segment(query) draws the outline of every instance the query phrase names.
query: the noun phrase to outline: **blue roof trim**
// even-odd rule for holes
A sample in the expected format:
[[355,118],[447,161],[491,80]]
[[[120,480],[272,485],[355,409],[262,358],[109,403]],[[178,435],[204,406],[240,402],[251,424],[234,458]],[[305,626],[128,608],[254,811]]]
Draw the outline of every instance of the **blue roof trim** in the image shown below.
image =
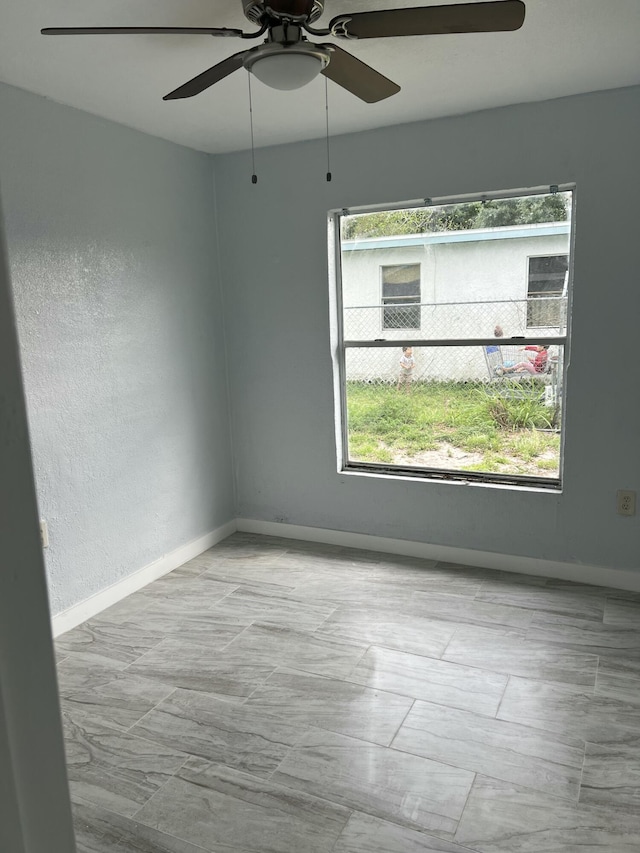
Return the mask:
[[570,222],[561,223],[548,223],[524,226],[509,226],[501,228],[468,230],[464,231],[437,232],[415,235],[399,235],[394,237],[347,240],[342,242],[342,251],[351,251],[410,247],[449,243],[476,242],[491,240],[518,239],[542,236],[553,236],[570,235]]

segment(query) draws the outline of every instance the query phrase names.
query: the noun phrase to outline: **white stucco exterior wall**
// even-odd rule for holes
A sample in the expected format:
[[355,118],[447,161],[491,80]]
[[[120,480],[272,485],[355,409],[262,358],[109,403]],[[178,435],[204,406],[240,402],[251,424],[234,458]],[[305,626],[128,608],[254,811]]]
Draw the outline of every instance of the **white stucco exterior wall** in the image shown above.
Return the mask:
[[[443,339],[491,336],[497,323],[502,326],[505,337],[531,335],[526,323],[527,311],[528,265],[530,257],[568,254],[570,225],[563,222],[452,232],[346,241],[342,245],[342,294],[344,310],[344,332],[346,340],[396,339],[400,343],[408,338]],[[382,267],[416,263],[420,268],[420,328],[385,329],[382,305]],[[488,379],[487,368],[481,349],[469,347],[462,349],[445,348],[416,353],[416,379],[455,380]],[[400,349],[367,350],[350,352],[347,358],[347,377],[352,380],[375,381],[392,381],[397,377]],[[537,330],[555,334],[557,329]]]

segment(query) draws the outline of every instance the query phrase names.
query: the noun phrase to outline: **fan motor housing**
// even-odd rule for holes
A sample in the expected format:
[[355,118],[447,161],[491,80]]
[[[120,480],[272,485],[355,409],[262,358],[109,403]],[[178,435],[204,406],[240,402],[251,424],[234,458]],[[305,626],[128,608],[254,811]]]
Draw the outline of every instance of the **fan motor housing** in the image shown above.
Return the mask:
[[271,17],[286,19],[294,21],[303,21],[310,23],[318,19],[323,13],[325,0],[242,0],[244,14],[247,19],[253,23],[261,25],[265,14]]

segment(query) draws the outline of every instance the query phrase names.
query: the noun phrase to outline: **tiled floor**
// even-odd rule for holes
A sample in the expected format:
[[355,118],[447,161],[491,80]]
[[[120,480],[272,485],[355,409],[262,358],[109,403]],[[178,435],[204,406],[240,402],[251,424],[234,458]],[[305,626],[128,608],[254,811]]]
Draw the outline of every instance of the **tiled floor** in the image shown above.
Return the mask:
[[637,853],[640,849],[640,594],[379,554],[238,534],[57,640],[59,676],[67,741],[68,766],[80,853],[470,853]]

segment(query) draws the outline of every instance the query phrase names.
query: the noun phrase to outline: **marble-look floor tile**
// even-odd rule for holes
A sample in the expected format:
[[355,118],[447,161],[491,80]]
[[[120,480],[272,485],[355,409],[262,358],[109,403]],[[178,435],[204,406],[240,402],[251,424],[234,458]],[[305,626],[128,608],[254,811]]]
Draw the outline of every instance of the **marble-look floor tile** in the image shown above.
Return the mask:
[[640,601],[636,600],[629,600],[624,598],[612,596],[608,596],[605,602],[604,625],[626,627],[632,629],[640,633]]
[[227,649],[215,650],[209,645],[205,646],[172,639],[168,639],[127,668],[127,672],[177,687],[205,692],[232,701],[237,701],[245,698],[274,671],[277,665],[260,660],[258,655],[248,654],[245,649],[237,652]]
[[477,600],[498,604],[514,606],[527,609],[602,621],[604,610],[604,594],[587,594],[545,587],[535,587],[531,585],[499,584],[488,580],[477,596]]
[[482,668],[486,670],[536,679],[576,685],[591,686],[595,683],[597,656],[523,638],[519,633],[473,627],[464,627],[458,629],[442,658],[445,660]]
[[503,588],[514,585],[518,588],[522,586],[546,587],[549,579],[541,575],[534,575],[517,572],[511,572],[503,570],[466,566],[467,565],[442,561],[436,563],[438,569],[443,570],[465,573],[484,581],[483,588],[488,589],[495,583]]
[[112,841],[105,839],[101,836],[94,833],[90,829],[87,831],[82,831],[76,830],[75,837],[75,853],[122,853],[122,849],[118,850],[119,845],[115,845]]
[[518,724],[418,701],[414,705],[393,741],[392,747],[488,776],[525,786],[577,802],[584,754],[584,742],[573,737],[544,732]]
[[494,716],[507,683],[507,676],[493,672],[486,672],[481,669],[377,647],[371,647],[349,676],[348,680],[376,689],[400,694],[456,708]]
[[252,620],[217,611],[215,607],[199,607],[195,605],[189,608],[177,609],[175,604],[169,597],[152,601],[142,617],[146,629],[159,634],[165,639],[174,637],[182,641],[196,643],[213,648],[222,648],[250,625]]
[[324,571],[307,571],[306,575],[299,578],[294,589],[294,594],[302,600],[333,603],[335,607],[342,605],[358,607],[366,607],[384,604],[390,610],[402,608],[411,600],[410,592],[405,589],[399,589],[390,584],[380,581],[374,584],[364,577],[355,577],[348,572],[344,572],[344,576],[337,578],[333,573]]
[[618,658],[600,656],[596,684],[596,693],[605,695],[633,702],[640,702],[640,662],[635,660],[625,660]]
[[594,692],[592,687],[581,687],[511,676],[497,714],[498,719],[515,722],[538,729],[560,733],[571,732],[585,740],[590,724],[590,711]]
[[176,611],[189,608],[205,609],[215,604],[237,588],[239,582],[231,582],[223,581],[211,576],[206,572],[198,576],[190,576],[186,577],[177,575],[172,572],[145,587],[137,594],[145,599],[158,600],[167,600]]
[[[133,820],[96,806],[77,800],[73,804],[73,815],[76,837],[77,853],[209,853],[210,848],[203,848],[153,829]],[[221,846],[216,848],[215,853],[238,853],[238,848],[226,848]]]
[[596,693],[591,689],[572,688],[568,686],[512,677],[509,682],[497,714],[498,718],[561,734],[566,732],[585,741],[600,743],[623,743],[635,740],[640,741],[640,695],[637,703]]
[[387,554],[381,556],[381,565],[388,562],[392,565],[397,564],[409,566],[415,566],[419,568],[435,568],[439,571],[450,572],[457,574],[463,574],[468,577],[473,579],[477,578],[482,579],[488,570],[481,567],[473,566],[466,564],[432,559],[412,557],[404,555],[397,555]]
[[600,805],[613,810],[625,810],[640,820],[640,738],[636,738],[631,744],[599,744],[587,743],[580,797],[580,803]]
[[245,626],[253,622],[308,631],[314,631],[322,625],[330,614],[334,612],[335,606],[331,604],[315,604],[295,597],[272,586],[253,586],[243,585],[222,600],[211,609],[211,613],[222,620],[226,618],[237,619],[245,622]]
[[[287,547],[284,541],[274,540],[263,544],[248,539],[241,541],[234,537],[230,537],[205,553],[211,561],[211,568],[215,568],[220,565],[227,565],[234,564],[238,567],[268,565],[287,552]],[[206,555],[199,555],[203,558]]]
[[611,588],[600,585],[590,584],[577,582],[559,578],[549,577],[546,580],[545,587],[550,590],[555,590],[559,592],[566,592],[573,594],[596,597],[606,596],[612,592]]
[[75,684],[79,684],[89,678],[90,674],[96,670],[100,673],[111,672],[120,672],[125,670],[130,663],[125,660],[118,660],[112,657],[96,654],[80,652],[71,652],[60,657],[56,656],[59,681],[62,677],[63,667],[68,668],[64,678],[72,678]]
[[474,598],[480,590],[482,585],[482,575],[467,571],[464,566],[449,570],[434,566],[415,568],[394,564],[382,564],[374,568],[370,573],[368,578],[370,582],[393,586],[397,589],[408,589],[429,594],[437,594],[454,595],[469,598]]
[[183,764],[188,755],[179,752],[114,729],[84,717],[77,718],[66,711],[63,716],[68,777],[71,791],[87,801],[124,815],[130,817],[159,790]]
[[194,558],[178,567],[170,573],[175,577],[187,577],[196,578],[205,573],[210,565],[210,561],[201,559],[202,554]]
[[119,661],[107,658],[100,658],[90,654],[78,653],[71,653],[57,666],[58,688],[60,696],[65,697],[72,694],[91,690],[102,686],[113,680],[127,668],[128,664],[124,661]]
[[117,624],[140,620],[141,615],[149,605],[148,599],[143,598],[138,592],[125,598],[108,608],[100,612],[99,617],[102,622],[106,623]]
[[60,636],[56,640],[56,649],[63,654],[80,653],[93,656],[107,661],[112,660],[129,664],[158,644],[163,638],[162,633],[148,630],[142,625],[125,622],[111,623],[98,616]]
[[131,730],[133,734],[195,756],[244,771],[256,776],[268,776],[279,764],[307,728],[304,722],[296,724],[284,715],[265,713],[264,709],[245,705],[237,706],[203,693],[178,689],[151,711]]
[[317,632],[335,637],[381,646],[434,658],[440,657],[451,639],[457,627],[455,623],[417,617],[407,618],[401,614],[393,611],[386,611],[381,608],[359,608],[342,606],[332,613]]
[[350,814],[349,809],[308,794],[192,757],[173,779],[169,781],[157,795],[138,812],[136,820],[149,826],[204,847],[208,851],[227,851],[225,845],[240,853],[330,853]]
[[242,707],[275,716],[293,727],[312,726],[388,746],[413,703],[411,698],[369,689],[358,685],[301,672],[286,670],[277,670],[264,684],[256,689]]
[[[266,568],[295,571],[299,569],[304,571],[308,575],[318,574],[329,577],[346,578],[353,574],[365,578],[370,576],[370,572],[378,566],[380,555],[373,552],[309,542],[305,543],[290,540],[285,543],[285,550],[264,564]],[[246,569],[246,562],[241,567]]]
[[527,788],[477,775],[455,837],[456,842],[481,853],[582,853],[594,851],[598,853],[636,853],[640,846],[640,818],[615,813],[603,808],[583,806]]
[[289,753],[273,776],[272,780],[360,811],[416,829],[451,838],[461,814],[474,777],[473,773],[406,753],[320,730],[312,730]]
[[626,625],[608,625],[592,620],[548,614],[538,614],[533,620],[526,636],[535,642],[559,645],[567,649],[573,649],[597,655],[605,655],[640,660],[640,630]]
[[395,570],[400,569],[415,570],[419,571],[427,569],[432,569],[436,567],[437,561],[433,559],[388,553],[365,551],[360,552],[360,553],[369,555],[369,562],[375,561],[381,570]]
[[275,667],[285,667],[337,678],[345,677],[366,651],[366,644],[355,644],[319,635],[268,625],[253,624],[227,646],[226,651],[240,656],[246,656],[256,663],[271,664]]
[[399,589],[392,583],[372,583],[347,579],[339,584],[332,580],[320,579],[316,576],[295,587],[294,595],[314,601],[333,601],[337,605],[397,612],[407,619],[417,617],[489,626],[498,625],[523,629],[529,626],[534,612],[522,608],[481,602],[463,595],[454,595],[435,592],[414,591],[408,586]]
[[216,564],[206,572],[206,576],[230,584],[235,582],[236,588],[242,585],[256,585],[278,587],[284,588],[286,592],[291,592],[299,584],[305,582],[314,576],[316,569],[312,566],[307,566],[302,563],[282,566],[278,563],[268,565],[260,564],[252,564],[240,566],[233,562],[221,562]]
[[[79,853],[501,853],[629,853],[640,849],[640,807],[637,800],[640,705],[640,594],[552,579],[239,532],[61,638],[57,645],[59,685],[72,764],[70,772],[72,799],[94,813],[91,820],[77,821]],[[581,801],[575,799],[576,752],[587,742]],[[463,780],[476,781],[458,824],[465,794]],[[286,786],[274,782],[276,774],[287,772]],[[462,774],[442,784],[442,774]]]
[[526,629],[530,623],[533,616],[533,611],[509,605],[489,603],[477,599],[472,600],[456,595],[415,593],[407,605],[406,615],[411,617],[416,616],[452,621],[463,624],[492,627],[497,626],[516,629]]
[[[117,849],[118,844],[111,839],[105,838],[103,832],[90,820],[86,818],[84,812],[95,807],[83,802],[80,806],[72,801],[75,848],[75,853],[121,853]],[[119,817],[112,812],[103,812],[108,816]]]
[[102,682],[95,676],[90,685],[75,690],[67,689],[61,699],[61,710],[70,712],[75,719],[86,717],[114,728],[125,731],[135,724],[158,703],[170,695],[174,687],[134,676],[117,671],[117,673],[106,674]]
[[297,548],[288,550],[275,561],[275,565],[281,568],[293,568],[302,567],[324,577],[347,578],[352,577],[371,578],[379,565],[379,554],[337,547],[332,549],[319,551],[301,550]]
[[474,853],[467,848],[454,843],[365,814],[355,812],[349,820],[332,853]]
[[284,553],[292,540],[287,540],[277,537],[260,537],[249,534],[236,533],[190,560],[174,572],[197,576],[223,562],[232,563],[238,567],[240,561],[256,563],[262,562],[268,564],[274,556]]

